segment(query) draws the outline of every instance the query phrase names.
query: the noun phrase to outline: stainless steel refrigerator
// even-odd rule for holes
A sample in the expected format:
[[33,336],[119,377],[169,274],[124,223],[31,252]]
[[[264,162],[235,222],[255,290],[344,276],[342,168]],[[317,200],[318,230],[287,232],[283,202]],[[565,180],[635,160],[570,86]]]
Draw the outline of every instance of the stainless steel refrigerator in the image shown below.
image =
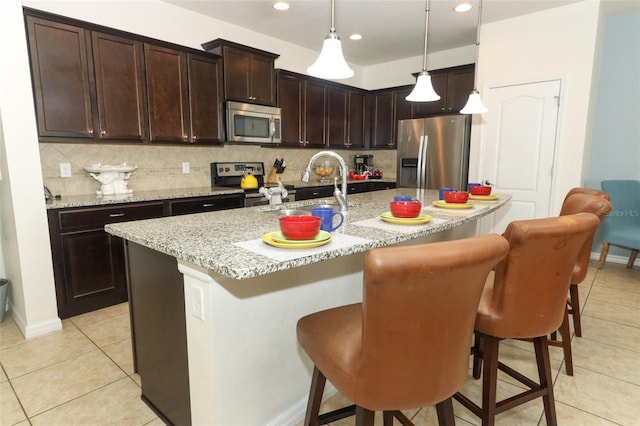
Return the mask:
[[459,190],[467,190],[469,156],[469,149],[471,126],[471,116],[456,114],[417,119],[399,120],[398,131],[397,156],[397,187],[414,187],[420,189],[437,189],[441,187],[449,187]]

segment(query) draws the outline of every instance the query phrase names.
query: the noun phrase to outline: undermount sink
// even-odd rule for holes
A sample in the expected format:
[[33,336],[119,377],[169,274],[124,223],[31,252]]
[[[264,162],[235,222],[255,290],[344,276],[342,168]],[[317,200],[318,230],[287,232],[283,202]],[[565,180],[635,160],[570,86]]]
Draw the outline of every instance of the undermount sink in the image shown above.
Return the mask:
[[[314,207],[322,206],[326,206],[334,208],[339,210],[339,205],[336,203],[331,203],[323,202],[325,203],[312,204],[287,208],[278,208],[278,206],[271,206],[261,211],[265,213],[269,213],[278,214],[283,216],[298,215],[308,215]],[[357,207],[357,204],[349,202],[348,205],[350,207]]]

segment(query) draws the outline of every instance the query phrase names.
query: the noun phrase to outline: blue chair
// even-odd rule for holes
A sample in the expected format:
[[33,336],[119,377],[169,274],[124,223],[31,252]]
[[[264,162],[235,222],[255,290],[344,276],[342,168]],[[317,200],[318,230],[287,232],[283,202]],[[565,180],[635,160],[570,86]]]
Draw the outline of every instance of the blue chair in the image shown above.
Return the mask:
[[627,264],[627,268],[631,268],[636,260],[640,246],[640,181],[636,180],[606,180],[601,182],[602,190],[606,192],[610,195],[613,208],[610,214],[605,217],[602,222],[602,237],[603,243],[600,258],[597,266],[598,270],[602,268],[607,257],[610,245],[617,246],[632,250]]

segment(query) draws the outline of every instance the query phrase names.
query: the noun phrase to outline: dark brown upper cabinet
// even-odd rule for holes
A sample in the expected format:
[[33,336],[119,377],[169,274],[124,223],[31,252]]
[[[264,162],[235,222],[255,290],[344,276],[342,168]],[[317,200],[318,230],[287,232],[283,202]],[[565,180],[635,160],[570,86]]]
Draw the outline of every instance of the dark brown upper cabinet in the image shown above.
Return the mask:
[[45,137],[90,138],[94,138],[95,97],[93,71],[91,60],[91,41],[89,32],[82,28],[28,16],[26,20],[32,72],[32,78],[39,135]]
[[221,39],[216,39],[201,45],[205,51],[214,53],[223,57],[224,91],[225,100],[230,100],[267,105],[276,105],[276,82],[274,64],[279,55],[246,46]]
[[441,99],[437,101],[431,102],[415,103],[413,110],[413,117],[422,117],[446,113],[457,113],[463,108],[467,101],[469,94],[473,89],[474,79],[474,64],[466,65],[439,70],[434,71],[430,73],[434,90],[440,95]]
[[149,124],[150,142],[188,143],[221,142],[220,121],[220,111],[219,84],[220,78],[218,64],[216,60],[157,45],[144,44],[149,112]]
[[277,74],[278,86],[278,105],[281,109],[282,146],[313,147],[322,147],[326,145],[327,86],[322,81],[287,71],[279,70]]
[[368,98],[371,129],[370,130],[370,148],[383,149],[395,149],[397,142],[397,120],[408,119],[412,117],[412,103],[404,99],[412,91],[412,86],[404,86],[402,87],[373,91]]
[[145,140],[146,134],[142,54],[142,43],[130,39],[92,31],[76,26],[35,17],[26,16],[38,128],[40,137],[67,138],[80,138],[98,140]]
[[364,148],[365,144],[364,118],[365,110],[365,91],[330,86],[328,96],[328,146],[336,148]]
[[92,32],[93,63],[94,61],[98,113],[100,125],[100,131],[99,138],[108,139],[146,140],[146,104],[144,94],[144,81],[142,43],[121,37],[104,33]]

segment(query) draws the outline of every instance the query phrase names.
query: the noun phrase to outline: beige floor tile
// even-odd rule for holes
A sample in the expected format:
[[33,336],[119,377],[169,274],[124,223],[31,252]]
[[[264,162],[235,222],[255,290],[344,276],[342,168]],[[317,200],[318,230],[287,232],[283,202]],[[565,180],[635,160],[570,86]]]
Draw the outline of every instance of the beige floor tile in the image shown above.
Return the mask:
[[[556,410],[557,416],[561,425],[586,426],[614,426],[618,424],[607,420],[562,403],[556,401]],[[545,425],[544,420],[541,420],[540,426]]]
[[[419,426],[434,425],[438,425],[438,419],[436,410],[434,406],[421,408],[411,419],[414,424]],[[457,426],[468,426],[472,424],[463,419],[456,417],[455,421]],[[462,407],[456,403],[454,403],[454,415],[457,415],[456,409]],[[397,421],[393,423],[400,425]]]
[[601,300],[593,299],[588,301],[587,305],[583,311],[582,316],[588,316],[596,318],[619,323],[635,327],[640,327],[640,317],[637,306],[627,306],[616,303],[603,301]]
[[81,329],[88,324],[105,320],[125,314],[129,314],[129,306],[127,302],[120,304],[75,316],[69,319]]
[[113,315],[108,318],[101,319],[101,320],[84,324],[79,327],[81,331],[87,335],[94,343],[100,347],[103,347],[108,345],[131,337],[129,313],[122,313],[117,315]]
[[27,419],[27,417],[22,408],[9,382],[0,383],[0,425],[13,425]]
[[[640,293],[635,292],[625,289],[623,290],[616,288],[600,286],[594,286],[589,295],[589,299],[598,300],[615,303],[626,306],[636,307],[640,307]],[[639,287],[640,283],[638,283]]]
[[0,358],[9,378],[15,378],[44,367],[46,367],[79,355],[97,350],[96,346],[72,324],[65,324],[63,329],[43,336],[23,341],[6,349],[0,349]]
[[635,385],[612,377],[590,371],[576,366],[574,376],[559,375],[554,387],[556,401],[573,407],[577,409],[611,421],[621,425],[639,425],[638,404],[640,400],[640,386]]
[[[8,381],[8,378],[4,371],[4,369],[0,367],[0,383],[4,383],[4,382]],[[2,365],[2,361],[0,359],[0,366]]]
[[130,338],[127,338],[105,346],[101,348],[106,354],[110,358],[122,369],[123,369],[128,376],[134,373],[132,347],[132,342]]
[[130,375],[130,377],[141,389],[141,378],[139,374],[135,373],[135,374]]
[[0,325],[0,349],[5,349],[25,341],[24,337],[15,323],[10,313],[7,312],[4,321]]
[[155,419],[145,424],[143,425],[145,426],[166,426],[164,422],[158,418]]
[[15,391],[25,410],[30,417],[69,401],[82,395],[113,382],[125,376],[123,372],[107,357],[101,351],[97,350],[24,375],[12,381]]
[[603,374],[638,385],[640,386],[640,353],[626,349],[619,348],[589,339],[585,338],[575,338],[572,343],[573,357],[574,367],[579,367]]
[[606,264],[603,269],[597,271],[595,281],[596,281],[595,285],[620,289],[640,293],[640,267],[626,268],[625,265],[615,264]]
[[[583,316],[582,319],[583,338],[594,340],[602,343],[637,352],[640,352],[640,328],[617,323],[587,316]],[[573,338],[575,340],[581,338]]]
[[140,389],[128,378],[124,378],[45,412],[31,419],[34,426],[45,425],[143,425],[157,419],[155,415],[140,398]]

